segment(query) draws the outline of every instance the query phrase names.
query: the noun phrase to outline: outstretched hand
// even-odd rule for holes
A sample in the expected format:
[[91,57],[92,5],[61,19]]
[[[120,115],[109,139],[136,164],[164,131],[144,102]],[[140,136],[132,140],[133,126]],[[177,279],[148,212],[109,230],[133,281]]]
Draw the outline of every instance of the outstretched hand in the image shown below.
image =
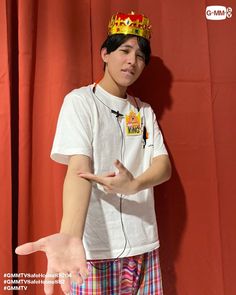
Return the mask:
[[34,242],[27,243],[17,247],[15,251],[18,255],[27,255],[38,251],[42,251],[46,254],[48,262],[47,271],[45,278],[44,285],[44,291],[46,295],[50,295],[53,294],[54,286],[54,281],[58,280],[61,285],[61,288],[64,294],[69,294],[70,290],[70,280],[79,284],[82,284],[84,279],[86,279],[88,275],[88,271],[85,254],[84,248],[81,239],[77,237],[71,236],[67,234],[61,233],[56,233],[58,234],[51,235],[38,240]]
[[104,175],[96,175],[89,172],[79,172],[78,175],[83,178],[97,183],[103,186],[105,192],[110,193],[118,193],[122,194],[127,195],[133,194],[137,192],[137,185],[136,180],[128,169],[118,160],[116,160],[114,164],[117,169],[118,169],[118,173],[113,172],[109,172]]

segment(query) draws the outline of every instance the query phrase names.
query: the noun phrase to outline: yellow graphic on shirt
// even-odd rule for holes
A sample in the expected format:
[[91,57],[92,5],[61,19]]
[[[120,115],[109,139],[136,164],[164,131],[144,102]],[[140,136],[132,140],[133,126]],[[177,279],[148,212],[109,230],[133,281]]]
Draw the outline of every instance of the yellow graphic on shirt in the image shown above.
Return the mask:
[[141,120],[140,113],[139,111],[137,115],[132,109],[129,114],[125,116],[126,135],[131,136],[136,135],[140,135],[142,134],[141,129]]

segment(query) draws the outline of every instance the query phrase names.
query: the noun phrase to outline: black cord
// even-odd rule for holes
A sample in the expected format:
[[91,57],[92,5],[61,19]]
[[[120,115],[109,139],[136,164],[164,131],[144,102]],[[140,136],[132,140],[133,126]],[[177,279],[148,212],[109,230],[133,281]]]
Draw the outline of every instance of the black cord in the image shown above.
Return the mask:
[[[95,265],[92,261],[89,261],[90,265],[92,265],[95,269],[103,271],[108,269],[111,268],[112,264],[118,260],[123,254],[127,248],[128,240],[127,233],[126,235],[125,228],[123,218],[123,205],[124,195],[120,195],[120,202],[119,206],[120,212],[120,216],[121,226],[124,237],[124,247],[120,254],[115,258],[113,259],[108,259],[107,261],[108,265],[106,265],[103,267],[99,267]],[[92,92],[92,96],[94,97],[107,108],[111,111],[111,113],[116,115],[117,121],[121,134],[122,138],[121,145],[121,154],[120,158],[122,163],[123,163],[123,156],[125,152],[124,150],[125,146],[124,134],[120,123],[119,117],[124,117],[124,115],[112,109],[101,100],[96,94],[96,84],[95,84],[91,92]],[[145,148],[147,137],[147,131],[145,126],[144,124],[143,133],[143,148]],[[138,113],[140,110],[138,103],[135,97],[132,98],[134,99]]]
[[116,111],[112,109],[101,100],[96,94],[96,84],[95,84],[92,90],[93,96],[94,96],[106,107],[110,110],[112,114],[115,114],[117,118],[122,117],[123,117],[125,116],[118,111]]
[[[89,261],[90,265],[92,265],[95,269],[104,271],[105,270],[109,269],[111,267],[112,263],[116,262],[123,254],[127,248],[128,240],[125,230],[125,229],[122,212],[124,195],[120,195],[120,203],[119,205],[121,226],[124,237],[125,242],[124,243],[124,247],[120,254],[114,259],[110,260],[108,258],[108,262],[110,262],[110,264],[103,267],[99,267],[94,264],[93,262]],[[95,86],[93,88],[92,92],[97,99],[113,113],[116,114],[117,121],[121,134],[122,139],[121,142],[121,153],[120,158],[122,163],[123,162],[124,146],[124,136],[122,128],[119,120],[119,116],[123,116],[122,117],[124,116],[118,112],[120,111],[115,111],[113,110],[108,106],[97,96],[95,92],[96,90],[96,83]],[[136,104],[137,106],[137,103],[135,99]]]
[[124,247],[120,254],[115,258],[113,259],[108,259],[107,263],[109,263],[109,264],[102,267],[99,267],[94,263],[90,261],[89,260],[90,265],[92,265],[95,269],[103,271],[108,269],[111,268],[112,264],[118,260],[122,255],[125,251],[127,246],[128,240],[125,230],[123,219],[122,212],[123,199],[123,195],[121,195],[120,198],[120,217],[122,230],[125,240]]

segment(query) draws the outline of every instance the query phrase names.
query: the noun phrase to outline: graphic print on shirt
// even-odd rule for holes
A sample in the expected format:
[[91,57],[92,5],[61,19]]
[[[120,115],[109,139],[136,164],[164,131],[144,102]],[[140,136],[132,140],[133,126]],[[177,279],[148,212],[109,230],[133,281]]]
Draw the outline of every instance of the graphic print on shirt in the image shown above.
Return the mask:
[[141,135],[142,133],[141,125],[141,121],[140,112],[139,112],[136,114],[132,109],[129,114],[125,116],[125,125],[126,135],[129,136],[134,136]]

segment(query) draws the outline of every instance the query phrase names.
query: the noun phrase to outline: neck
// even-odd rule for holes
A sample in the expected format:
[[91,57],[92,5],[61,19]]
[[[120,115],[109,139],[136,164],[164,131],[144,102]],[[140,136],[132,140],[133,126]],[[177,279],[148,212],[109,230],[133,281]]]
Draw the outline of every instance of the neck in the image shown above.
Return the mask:
[[119,85],[114,81],[109,81],[104,77],[100,80],[99,84],[101,87],[112,95],[122,98],[126,98],[126,93],[127,87],[123,87]]

